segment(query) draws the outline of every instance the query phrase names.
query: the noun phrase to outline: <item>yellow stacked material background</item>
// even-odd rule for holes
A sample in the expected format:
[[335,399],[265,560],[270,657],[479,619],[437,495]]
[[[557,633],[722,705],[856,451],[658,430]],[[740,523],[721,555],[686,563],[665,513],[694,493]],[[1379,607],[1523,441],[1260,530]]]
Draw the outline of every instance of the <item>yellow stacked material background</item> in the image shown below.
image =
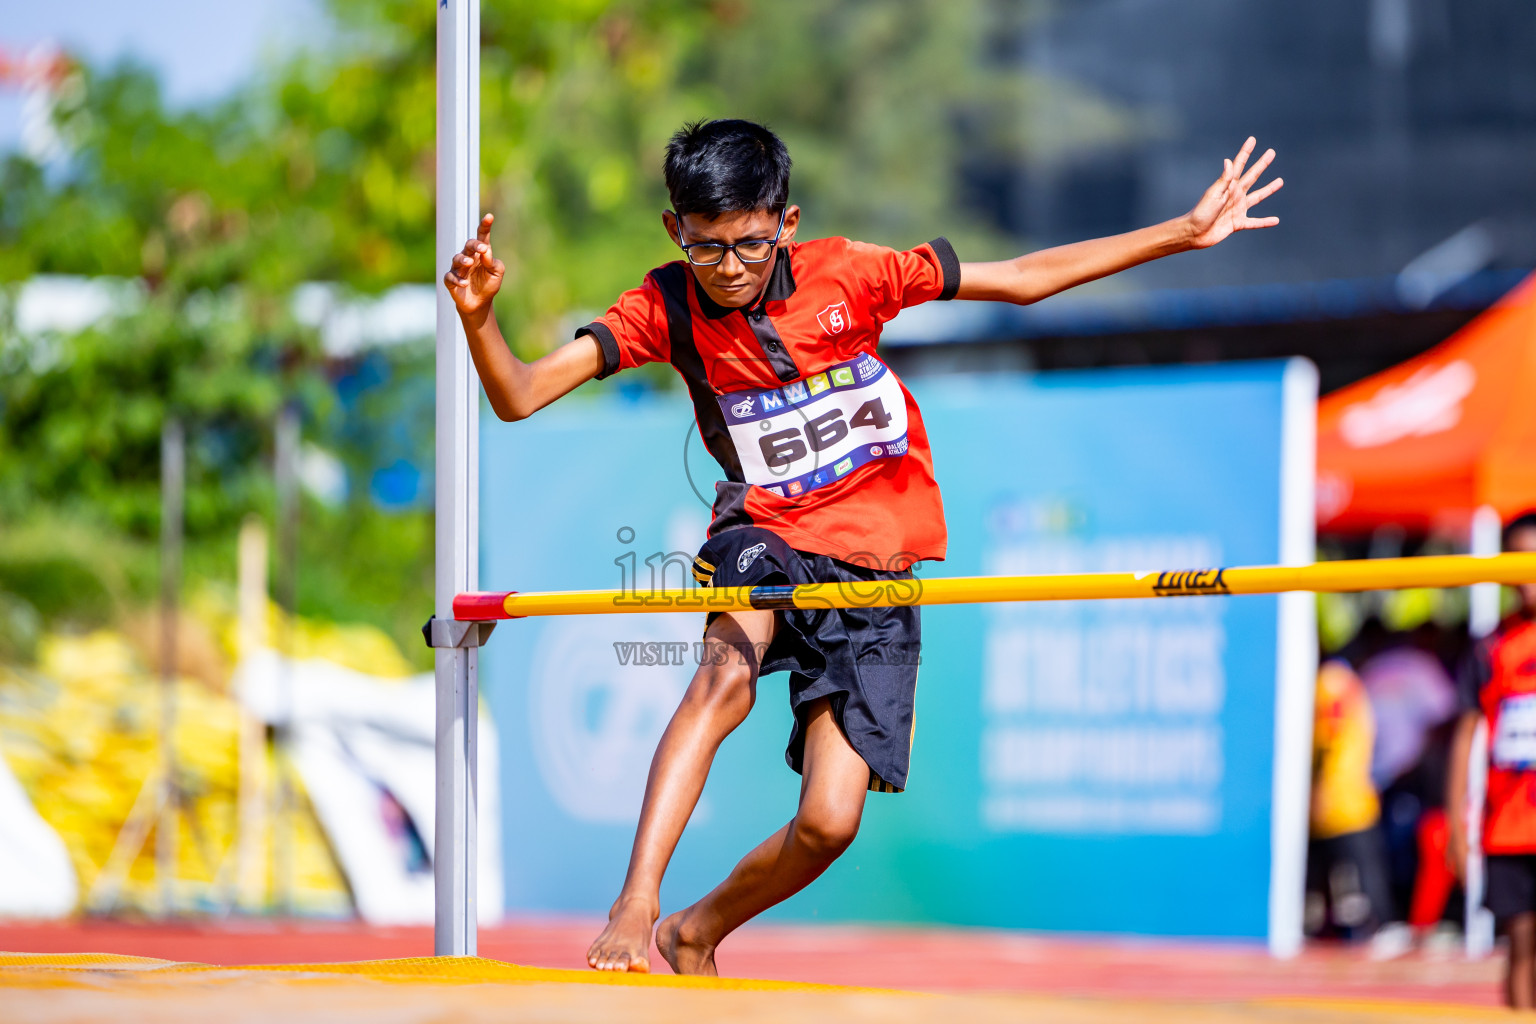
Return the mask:
[[[127,863],[125,878],[103,875],[129,817],[154,819],[152,790],[161,764],[159,733],[162,693],[153,641],[152,616],[125,632],[103,629],[77,635],[47,634],[39,641],[35,666],[0,665],[0,750],[38,811],[63,839],[78,876],[85,909],[152,912],[159,908],[152,825]],[[175,694],[174,760],[185,813],[179,817],[178,902],[184,910],[218,911],[229,906],[234,878],[239,707],[229,687],[236,628],[233,614],[204,594],[183,617]],[[406,677],[411,668],[390,639],[375,628],[296,620],[289,625],[274,608],[270,635],[290,645],[296,657],[324,659],[382,677]],[[295,796],[292,822],[294,883],[293,910],[301,914],[338,915],[351,913],[349,890],[296,773],[289,773]],[[266,834],[267,892],[275,892],[273,829]],[[274,754],[268,749],[268,779],[278,778]]]

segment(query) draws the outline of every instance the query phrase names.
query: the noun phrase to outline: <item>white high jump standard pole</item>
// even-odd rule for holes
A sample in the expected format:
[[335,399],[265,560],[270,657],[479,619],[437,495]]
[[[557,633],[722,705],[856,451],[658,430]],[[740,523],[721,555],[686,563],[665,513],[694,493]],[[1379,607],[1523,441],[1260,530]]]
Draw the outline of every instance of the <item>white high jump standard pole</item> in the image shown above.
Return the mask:
[[440,283],[453,255],[474,232],[478,221],[480,0],[437,0],[437,80],[436,321],[435,616],[427,639],[435,649],[436,703],[436,790],[433,862],[435,881],[435,955],[474,956],[477,951],[476,860],[478,648],[483,633],[476,628],[454,629],[452,606],[455,594],[478,587],[478,381],[452,300]]

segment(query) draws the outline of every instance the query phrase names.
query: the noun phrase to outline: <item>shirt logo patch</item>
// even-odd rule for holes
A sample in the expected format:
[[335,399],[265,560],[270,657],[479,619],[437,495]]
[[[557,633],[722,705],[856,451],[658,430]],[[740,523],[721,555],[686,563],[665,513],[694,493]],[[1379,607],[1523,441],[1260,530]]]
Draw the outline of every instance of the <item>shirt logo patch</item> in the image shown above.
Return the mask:
[[741,401],[731,406],[731,413],[738,418],[744,418],[750,416],[753,411],[754,396],[749,395]]
[[766,543],[758,543],[742,551],[738,559],[737,567],[739,572],[744,572],[766,549]]
[[834,369],[831,373],[831,379],[834,384],[840,386],[852,386],[854,382],[853,372],[849,367],[843,366]]
[[809,378],[806,382],[812,395],[817,395],[827,390],[831,386],[826,374],[822,373]]
[[783,390],[786,399],[789,403],[794,404],[805,401],[809,396],[805,382],[795,382],[785,386]]
[[817,319],[827,334],[840,334],[849,327],[851,322],[845,302],[841,301],[830,305],[817,314]]

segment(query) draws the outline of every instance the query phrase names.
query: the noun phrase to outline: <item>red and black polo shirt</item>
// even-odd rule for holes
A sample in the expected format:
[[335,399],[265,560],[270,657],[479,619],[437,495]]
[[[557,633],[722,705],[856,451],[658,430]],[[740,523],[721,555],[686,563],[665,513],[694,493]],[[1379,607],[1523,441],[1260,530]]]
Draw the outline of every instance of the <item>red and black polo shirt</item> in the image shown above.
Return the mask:
[[905,252],[837,237],[781,246],[762,295],[747,308],[722,307],[709,298],[683,260],[650,271],[641,287],[625,292],[604,316],[576,331],[596,336],[604,355],[602,377],[649,362],[670,361],[687,384],[703,443],[722,468],[709,534],[751,524],[771,530],[796,549],[873,567],[899,570],[920,559],[944,559],[948,537],[921,411],[903,384],[876,354],[882,326],[903,308],[936,299],[953,299],[959,287],[960,265],[952,247],[943,237]]

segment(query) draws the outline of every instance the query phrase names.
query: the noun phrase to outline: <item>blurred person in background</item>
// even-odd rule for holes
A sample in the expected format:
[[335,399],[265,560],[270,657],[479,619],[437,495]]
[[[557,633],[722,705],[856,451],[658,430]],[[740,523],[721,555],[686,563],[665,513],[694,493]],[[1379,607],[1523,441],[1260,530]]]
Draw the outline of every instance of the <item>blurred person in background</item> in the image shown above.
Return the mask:
[[1360,666],[1359,675],[1369,698],[1377,728],[1370,776],[1378,791],[1383,793],[1413,770],[1423,758],[1430,735],[1437,726],[1456,715],[1458,708],[1455,684],[1438,657],[1428,649],[1434,639],[1420,634],[1434,628],[1426,625],[1403,641],[1370,657]]
[[[1445,951],[1459,944],[1459,931],[1453,923],[1440,928],[1455,882],[1445,856],[1447,837],[1443,800],[1451,734],[1459,709],[1455,684],[1436,650],[1442,643],[1442,629],[1426,621],[1407,634],[1386,634],[1387,644],[1360,663],[1359,676],[1368,695],[1376,729],[1371,775],[1381,803],[1381,819],[1394,920],[1406,914],[1410,925],[1425,938],[1425,949]],[[1391,943],[1385,936],[1377,944],[1377,951],[1386,954]]]
[[1376,724],[1365,686],[1347,661],[1337,658],[1326,661],[1319,670],[1314,708],[1313,777],[1311,804],[1311,838],[1307,869],[1306,925],[1313,936],[1335,932],[1353,940],[1372,936],[1374,954],[1395,955],[1407,946],[1407,927],[1394,920],[1383,841],[1379,830],[1380,800],[1371,776]]
[[[1446,798],[1451,862],[1458,875],[1464,878],[1469,850],[1467,810],[1467,778],[1474,733],[1481,720],[1487,720],[1489,733],[1488,772],[1481,847],[1486,856],[1486,905],[1509,940],[1505,988],[1507,1003],[1514,1008],[1536,1008],[1536,583],[1517,586],[1518,606],[1492,633],[1477,644],[1465,660],[1457,681],[1462,712],[1452,746]],[[1503,549],[1514,552],[1536,552],[1536,513],[1536,509],[1519,516],[1505,528]]]

